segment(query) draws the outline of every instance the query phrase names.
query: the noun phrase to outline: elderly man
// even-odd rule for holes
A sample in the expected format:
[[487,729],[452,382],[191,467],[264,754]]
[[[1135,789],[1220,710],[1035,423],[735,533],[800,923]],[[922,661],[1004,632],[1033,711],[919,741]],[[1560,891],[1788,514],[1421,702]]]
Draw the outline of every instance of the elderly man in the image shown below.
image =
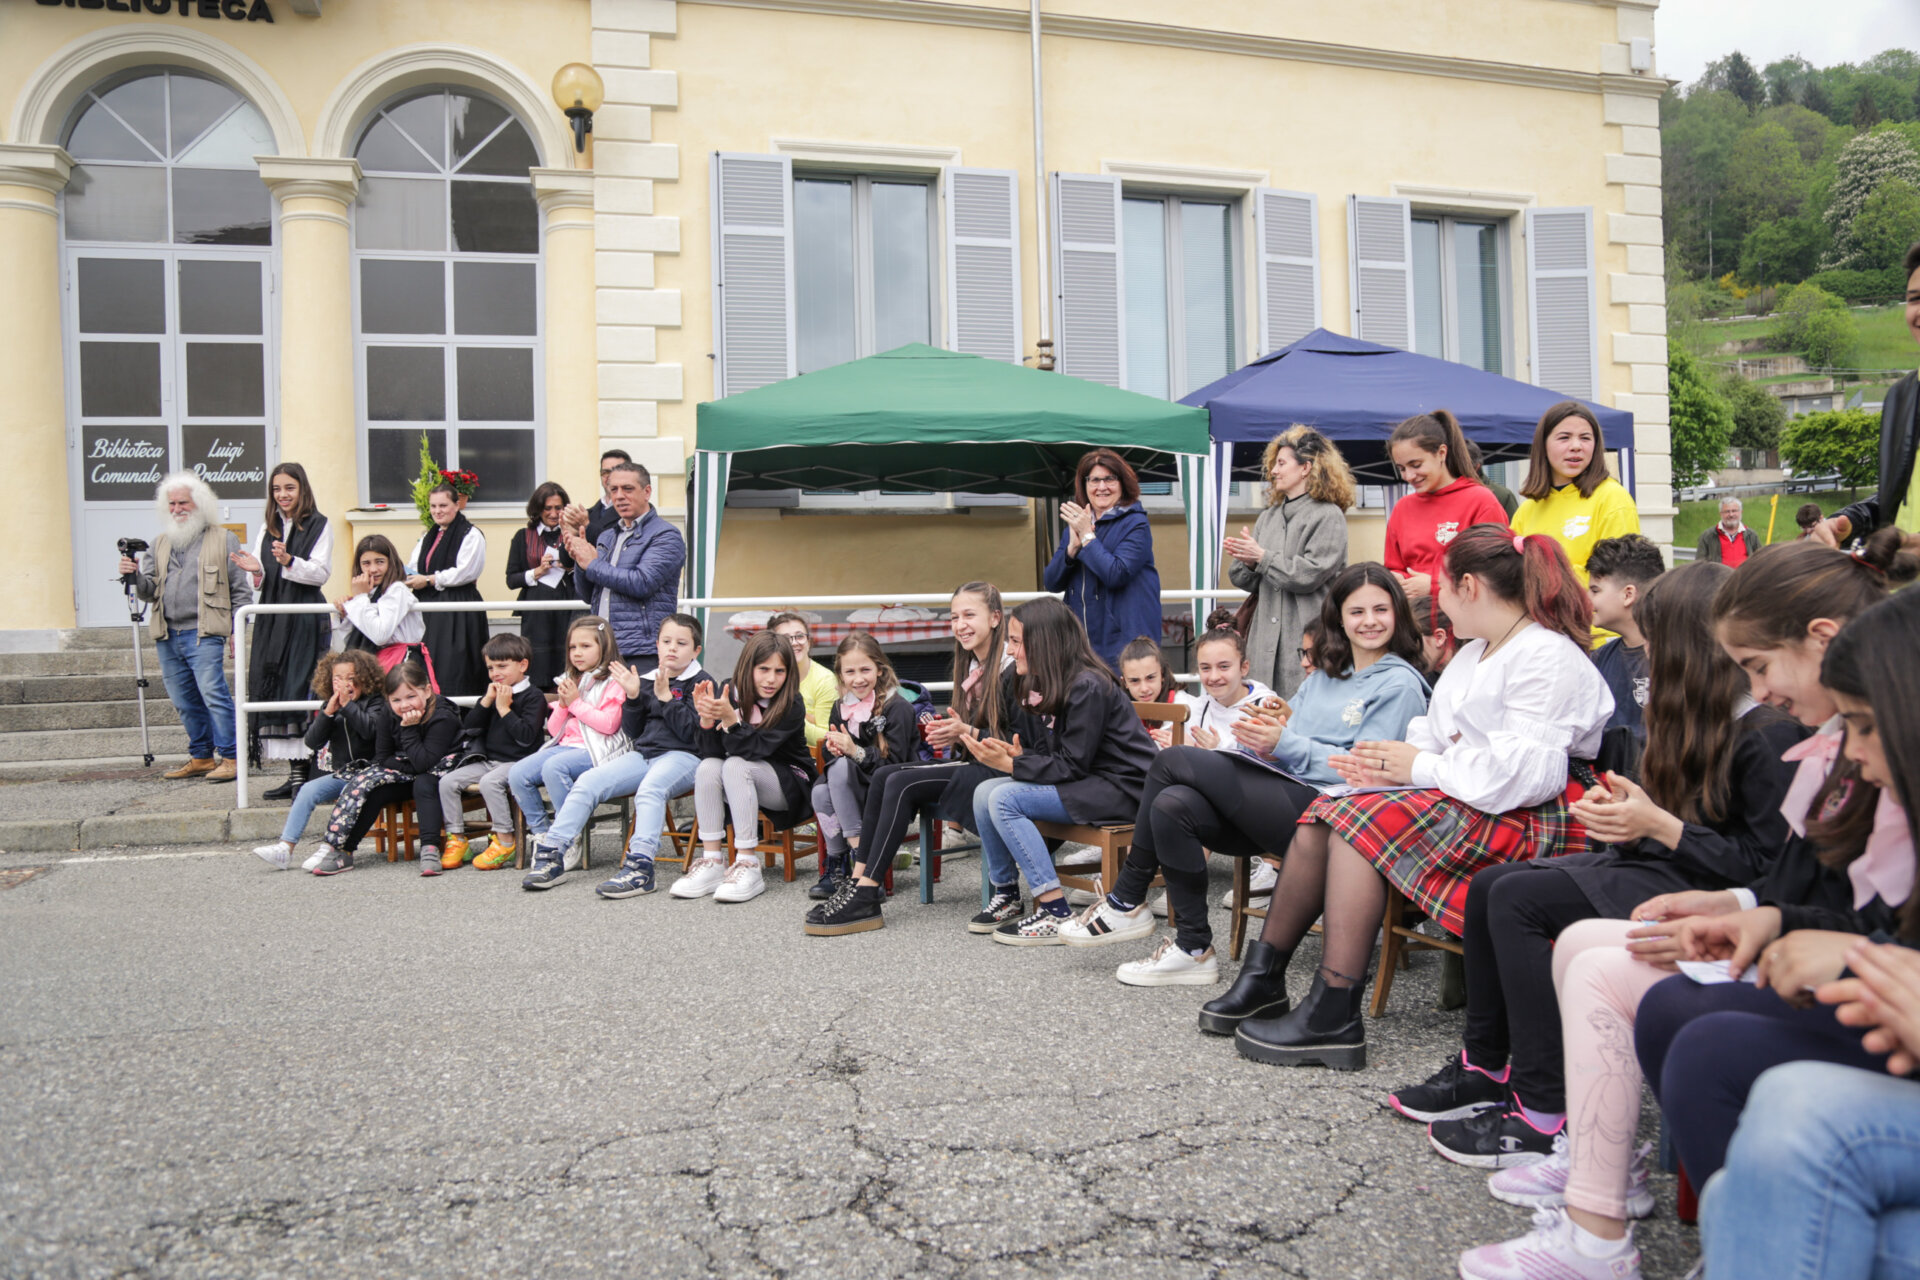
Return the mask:
[[1743,505],[1737,498],[1727,498],[1720,502],[1718,523],[1700,536],[1696,546],[1696,562],[1720,562],[1731,568],[1737,567],[1759,549],[1759,540],[1756,534],[1742,524]]
[[168,780],[205,776],[209,782],[232,781],[236,773],[236,726],[233,703],[222,662],[233,627],[233,612],[254,600],[250,575],[235,570],[234,557],[242,548],[233,533],[214,524],[218,506],[212,490],[194,473],[179,472],[163,481],[155,498],[162,529],[149,552],[142,552],[138,563],[123,556],[119,564],[121,574],[135,574],[135,593],[144,601],[157,603],[150,622],[165,687],[189,737],[190,760],[164,775]]
[[656,663],[658,625],[678,608],[678,579],[686,558],[685,544],[678,530],[651,508],[651,477],[643,465],[625,461],[611,467],[605,485],[607,500],[617,519],[591,544],[580,533],[568,532],[567,547],[575,562],[577,586],[593,613],[608,620],[624,662],[648,672]]

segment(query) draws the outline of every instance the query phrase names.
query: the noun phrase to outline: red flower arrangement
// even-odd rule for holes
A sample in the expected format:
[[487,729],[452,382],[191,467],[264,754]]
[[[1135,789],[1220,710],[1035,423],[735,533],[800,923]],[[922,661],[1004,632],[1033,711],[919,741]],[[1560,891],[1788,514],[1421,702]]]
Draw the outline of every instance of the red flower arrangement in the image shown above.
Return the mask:
[[440,470],[439,474],[443,482],[451,485],[462,498],[472,499],[479,486],[480,479],[476,472],[463,470],[457,471]]

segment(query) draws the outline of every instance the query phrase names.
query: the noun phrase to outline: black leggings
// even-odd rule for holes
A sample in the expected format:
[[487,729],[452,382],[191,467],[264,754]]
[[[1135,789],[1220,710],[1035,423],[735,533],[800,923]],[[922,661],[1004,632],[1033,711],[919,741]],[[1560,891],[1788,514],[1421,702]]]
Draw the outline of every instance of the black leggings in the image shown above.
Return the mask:
[[1560,1012],[1552,979],[1553,944],[1563,929],[1578,921],[1604,915],[1564,870],[1529,862],[1514,862],[1488,867],[1471,878],[1466,902],[1464,935],[1467,1017],[1464,1042],[1470,1062],[1491,1071],[1512,1059],[1511,1084],[1523,1102],[1537,1111],[1560,1112],[1566,1107]]
[[1134,905],[1143,901],[1156,871],[1164,875],[1180,948],[1200,952],[1213,944],[1206,906],[1207,850],[1238,858],[1284,854],[1291,843],[1299,818],[1318,794],[1310,787],[1285,778],[1235,753],[1192,747],[1173,747],[1161,752],[1149,770],[1136,820],[1134,842],[1112,892],[1119,901]]
[[864,866],[866,878],[881,882],[891,868],[899,847],[920,808],[936,801],[967,762],[948,763],[896,764],[881,765],[872,775],[861,819],[861,843],[853,859]]

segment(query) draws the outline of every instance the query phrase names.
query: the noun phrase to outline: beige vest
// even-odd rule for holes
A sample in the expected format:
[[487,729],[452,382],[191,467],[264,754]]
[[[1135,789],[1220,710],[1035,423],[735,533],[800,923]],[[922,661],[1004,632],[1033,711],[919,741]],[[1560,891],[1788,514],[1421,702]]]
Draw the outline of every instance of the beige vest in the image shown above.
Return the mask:
[[[198,632],[200,636],[230,637],[232,633],[232,608],[227,547],[229,531],[216,523],[207,527],[200,543],[198,609]],[[169,633],[164,606],[166,580],[170,569],[171,551],[169,535],[162,532],[156,540],[153,551],[155,568],[155,605],[152,613],[151,628],[154,639],[165,639]]]

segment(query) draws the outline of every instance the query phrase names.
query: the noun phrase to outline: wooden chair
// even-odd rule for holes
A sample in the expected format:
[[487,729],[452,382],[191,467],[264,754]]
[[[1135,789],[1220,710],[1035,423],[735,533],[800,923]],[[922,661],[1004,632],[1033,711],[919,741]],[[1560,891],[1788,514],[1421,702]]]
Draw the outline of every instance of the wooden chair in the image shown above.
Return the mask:
[[1409,900],[1389,882],[1382,929],[1383,936],[1382,951],[1371,1004],[1370,1017],[1379,1018],[1387,1003],[1396,968],[1406,967],[1410,952],[1418,950],[1436,950],[1464,956],[1463,942],[1451,937],[1437,938],[1423,934],[1404,923]]
[[[605,804],[596,809],[584,825],[579,837],[581,852],[580,870],[591,869],[591,838],[594,828],[606,822],[616,822],[616,829],[624,833],[630,832],[632,824],[632,796],[628,795],[606,802],[614,806],[614,812],[604,812]],[[516,851],[516,868],[523,869],[528,865],[529,834],[524,814],[516,803],[514,807]]]
[[[782,865],[784,882],[792,882],[796,877],[795,866],[798,861],[810,857],[818,857],[824,852],[824,840],[815,821],[777,832],[770,818],[762,812],[759,819],[758,839],[753,851],[760,856],[763,866]],[[818,774],[824,775],[826,762],[823,745],[815,744],[810,748]],[[810,834],[801,829],[810,826]]]
[[368,836],[373,840],[376,853],[384,854],[389,862],[417,859],[418,855],[419,828],[415,807],[411,799],[383,806],[379,816],[368,830]]

